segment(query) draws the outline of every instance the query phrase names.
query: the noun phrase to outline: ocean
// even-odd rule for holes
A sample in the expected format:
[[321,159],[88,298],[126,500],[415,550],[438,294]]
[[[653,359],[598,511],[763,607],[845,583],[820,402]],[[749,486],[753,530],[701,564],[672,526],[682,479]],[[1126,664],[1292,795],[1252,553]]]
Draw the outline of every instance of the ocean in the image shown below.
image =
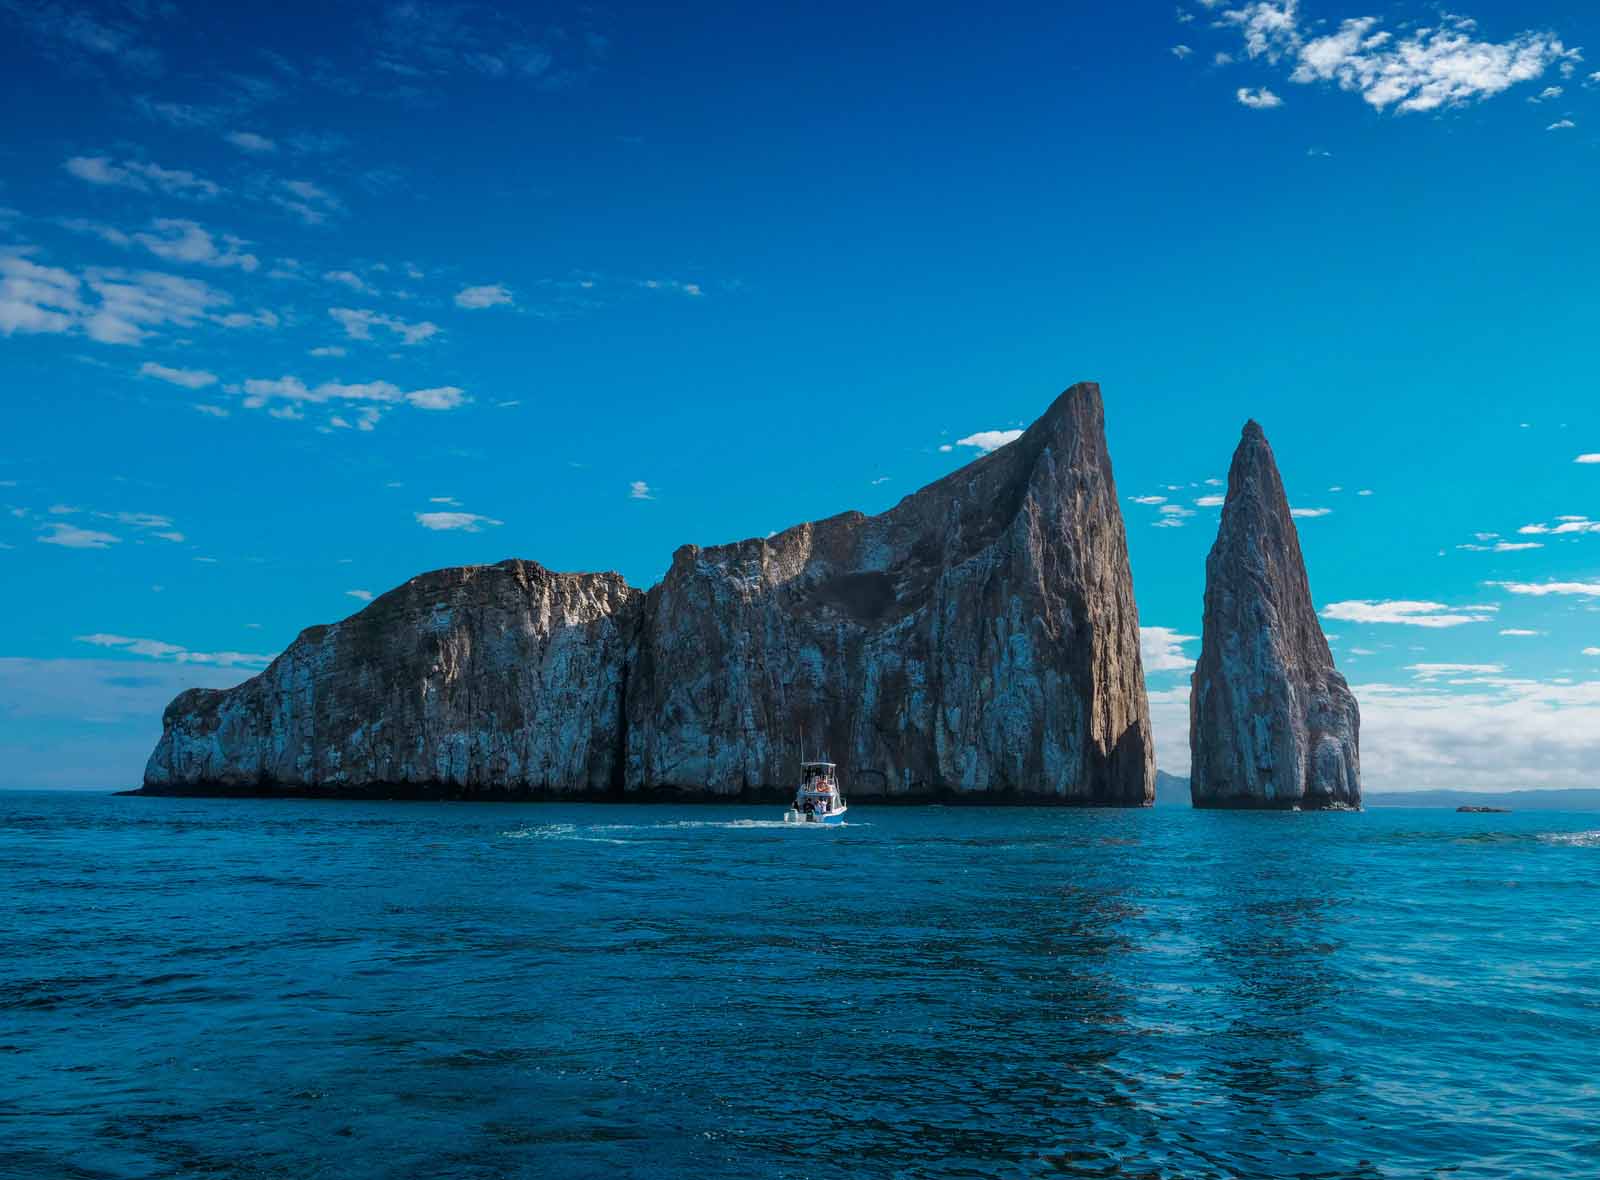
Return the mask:
[[1356,815],[857,806],[840,829],[784,827],[777,808],[172,800],[8,791],[0,804],[0,1176],[64,1180],[205,1176],[232,1179],[651,1177],[1571,1177],[1600,1175],[1600,814],[1378,810]]

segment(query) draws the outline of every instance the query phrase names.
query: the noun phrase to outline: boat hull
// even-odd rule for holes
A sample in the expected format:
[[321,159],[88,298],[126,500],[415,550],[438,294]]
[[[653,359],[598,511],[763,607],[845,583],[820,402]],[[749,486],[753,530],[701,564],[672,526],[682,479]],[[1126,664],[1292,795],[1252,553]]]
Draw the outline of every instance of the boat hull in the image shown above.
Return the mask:
[[815,814],[808,816],[792,808],[785,813],[784,819],[786,823],[808,824],[815,826],[835,826],[843,824],[848,808],[844,808],[822,815]]

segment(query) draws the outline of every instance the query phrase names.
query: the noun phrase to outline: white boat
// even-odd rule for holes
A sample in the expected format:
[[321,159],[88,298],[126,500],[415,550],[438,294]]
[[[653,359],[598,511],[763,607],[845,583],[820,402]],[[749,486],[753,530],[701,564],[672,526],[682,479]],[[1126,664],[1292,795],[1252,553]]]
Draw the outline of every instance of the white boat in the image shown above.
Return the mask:
[[828,762],[804,762],[801,768],[801,780],[793,803],[785,815],[785,822],[797,823],[840,824],[847,810],[847,804],[838,783],[835,764]]

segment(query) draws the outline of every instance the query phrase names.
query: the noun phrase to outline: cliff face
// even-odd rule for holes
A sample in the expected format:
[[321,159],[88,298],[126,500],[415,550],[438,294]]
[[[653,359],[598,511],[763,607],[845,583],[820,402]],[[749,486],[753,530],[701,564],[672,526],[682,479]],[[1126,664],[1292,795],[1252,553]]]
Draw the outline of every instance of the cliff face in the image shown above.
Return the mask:
[[1273,454],[1259,425],[1249,422],[1233,458],[1218,537],[1208,557],[1202,649],[1191,683],[1191,795],[1195,807],[1316,809],[1360,806],[1358,706],[1334,662],[1314,608],[1298,537]]
[[628,781],[642,787],[695,782],[719,794],[791,780],[802,752],[825,752],[846,768],[852,798],[958,793],[1089,804],[1144,805],[1153,797],[1153,755],[1124,529],[1106,450],[1099,388],[1085,385],[1067,391],[1021,438],[918,492],[876,518],[850,513],[736,545],[680,549],[665,580],[650,592],[638,663],[629,684]]
[[1080,804],[1147,805],[1153,796],[1153,756],[1125,534],[1106,448],[1098,387],[1070,388],[1022,437],[870,518],[854,512],[730,546],[680,548],[664,581],[643,595],[612,575],[556,575],[525,561],[439,572],[414,579],[341,624],[307,631],[262,675],[230,691],[189,691],[173,702],[146,776],[147,791],[285,787],[342,791],[384,787],[621,797],[669,794],[748,798],[790,791],[803,752],[840,763],[850,797],[1026,799]]
[[340,623],[306,629],[262,674],[230,690],[193,689],[178,696],[165,711],[162,737],[146,768],[146,789],[283,787],[336,790],[369,786],[598,792],[620,789],[625,659],[644,597],[615,574],[557,575],[532,562],[512,560],[489,566],[440,570],[414,578]]

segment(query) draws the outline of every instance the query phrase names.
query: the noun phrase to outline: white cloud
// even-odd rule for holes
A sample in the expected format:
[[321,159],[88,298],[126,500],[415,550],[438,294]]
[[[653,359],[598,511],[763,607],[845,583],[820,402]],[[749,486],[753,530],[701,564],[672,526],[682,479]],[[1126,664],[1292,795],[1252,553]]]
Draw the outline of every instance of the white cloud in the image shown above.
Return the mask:
[[1515,595],[1538,597],[1555,596],[1600,597],[1600,582],[1573,582],[1552,581],[1543,583],[1497,582],[1489,584],[1498,586]]
[[345,591],[346,596],[352,597],[362,601],[371,601],[374,596],[371,591],[363,589],[354,589]]
[[326,281],[346,286],[358,292],[368,294],[375,293],[374,289],[364,280],[352,271],[346,270],[326,271],[322,277]]
[[1166,502],[1167,497],[1159,495],[1147,495],[1131,497],[1132,502],[1148,506],[1158,505]]
[[1434,682],[1404,686],[1377,684],[1352,686],[1362,711],[1362,756],[1364,787],[1372,789],[1508,789],[1591,785],[1600,778],[1600,682],[1560,683],[1486,677],[1470,678],[1463,685]]
[[1193,669],[1195,661],[1186,655],[1181,644],[1197,640],[1196,636],[1181,634],[1173,628],[1141,626],[1140,631],[1141,657],[1145,673],[1170,671],[1185,672]]
[[170,195],[204,200],[215,198],[224,191],[219,185],[185,170],[168,170],[153,164],[131,161],[116,164],[107,157],[73,157],[65,162],[64,169],[77,178],[98,186],[120,187],[143,191],[157,190]]
[[1266,87],[1257,88],[1239,87],[1236,92],[1236,98],[1239,103],[1251,109],[1261,110],[1278,108],[1284,104],[1282,98]]
[[1187,684],[1166,689],[1147,691],[1158,768],[1170,773],[1187,774],[1190,768],[1190,753],[1188,737],[1190,688]]
[[499,284],[466,287],[453,298],[457,306],[466,309],[481,309],[500,305],[511,304],[513,300],[512,294],[508,288]]
[[484,527],[500,526],[502,521],[471,513],[452,511],[414,513],[417,522],[427,529],[437,531],[462,531],[475,533],[482,531]]
[[154,378],[190,389],[200,389],[216,383],[218,377],[207,371],[172,368],[153,362],[144,362],[139,369],[141,375]]
[[99,307],[86,309],[82,329],[91,339],[107,344],[131,344],[140,342],[157,329],[169,325],[190,327],[232,301],[227,295],[199,280],[146,271],[138,272],[96,268],[85,272],[85,282],[100,299]]
[[1434,663],[1420,663],[1407,666],[1408,670],[1413,671],[1419,679],[1436,679],[1441,677],[1462,676],[1495,676],[1505,671],[1503,665],[1494,664]]
[[1179,44],[1172,47],[1171,52],[1181,60],[1185,59],[1192,55],[1193,49],[1189,46],[1185,44]]
[[1573,462],[1580,464],[1600,464],[1600,453],[1587,453],[1578,455]]
[[1516,637],[1528,637],[1540,635],[1542,633],[1535,630],[1515,628],[1502,629],[1499,633],[1501,636]]
[[108,549],[112,544],[120,543],[120,538],[104,532],[85,529],[63,522],[54,522],[46,526],[47,533],[37,538],[42,543],[77,549]]
[[640,500],[651,500],[655,498],[652,490],[647,482],[640,480],[630,482],[629,495],[631,499]]
[[207,653],[192,651],[180,645],[149,639],[129,637],[113,634],[97,633],[75,637],[78,642],[116,650],[153,659],[225,667],[265,667],[274,657],[266,655],[228,651]]
[[1575,128],[1577,125],[1572,119],[1564,118],[1552,123],[1546,127],[1546,131],[1555,131]]
[[[357,429],[371,429],[383,407],[407,404],[419,409],[433,411],[454,409],[466,402],[464,391],[452,386],[406,391],[388,381],[347,384],[336,382],[326,382],[310,387],[297,377],[287,376],[279,379],[248,379],[242,385],[245,408],[260,409],[275,399],[292,403],[374,403],[361,411],[365,416],[356,423]],[[299,416],[280,409],[276,412],[279,417]],[[342,421],[331,424],[342,427],[350,424]]]
[[194,404],[193,407],[196,411],[208,416],[216,418],[226,418],[230,416],[230,412],[225,408],[210,404]]
[[1221,495],[1209,495],[1198,498],[1195,502],[1198,507],[1219,507],[1225,504],[1225,497]]
[[235,267],[248,273],[255,271],[259,264],[257,257],[241,249],[246,243],[236,237],[224,236],[221,247],[212,234],[193,221],[181,219],[157,219],[151,223],[153,231],[134,234],[133,238],[153,254],[165,260],[220,268]]
[[1332,509],[1323,507],[1317,508],[1291,508],[1291,516],[1297,518],[1318,518],[1332,514]]
[[1583,649],[1582,654],[1591,657],[1600,656],[1600,647],[1595,647],[1591,646]]
[[321,358],[331,358],[347,356],[348,350],[340,346],[320,346],[310,350],[308,355]]
[[277,151],[277,144],[268,137],[249,131],[235,131],[225,134],[224,139],[235,147],[252,154],[269,154]]
[[1021,437],[1023,431],[1019,429],[981,431],[957,440],[956,445],[975,448],[986,454],[1005,446]]
[[415,345],[428,339],[440,332],[438,326],[431,322],[408,323],[397,318],[372,311],[346,308],[329,309],[329,315],[342,325],[349,338],[366,341],[371,340],[373,328],[383,328],[400,337],[404,345]]
[[1328,604],[1321,612],[1323,618],[1356,623],[1406,625],[1432,629],[1449,628],[1476,623],[1489,622],[1498,608],[1490,605],[1477,605],[1454,607],[1438,602],[1398,600],[1378,601],[1353,600]]
[[1175,519],[1191,518],[1196,514],[1193,510],[1174,504],[1167,504],[1159,507],[1159,513],[1164,517]]
[[0,334],[55,334],[71,331],[80,321],[85,306],[80,296],[81,281],[77,276],[58,268],[42,266],[22,257],[0,255]]
[[1380,18],[1368,16],[1344,20],[1335,31],[1314,35],[1301,22],[1298,0],[1258,0],[1221,13],[1219,23],[1238,28],[1250,58],[1290,63],[1290,81],[1300,84],[1329,83],[1360,96],[1373,108],[1404,113],[1432,111],[1492,97],[1518,84],[1537,79],[1556,66],[1567,72],[1579,56],[1551,32],[1524,32],[1502,43],[1477,40],[1475,21],[1443,13],[1436,24],[1402,27],[1398,34],[1382,29]]
[[301,180],[284,180],[270,198],[273,202],[296,216],[307,225],[321,225],[334,215],[343,211],[343,204],[337,197],[309,181]]

